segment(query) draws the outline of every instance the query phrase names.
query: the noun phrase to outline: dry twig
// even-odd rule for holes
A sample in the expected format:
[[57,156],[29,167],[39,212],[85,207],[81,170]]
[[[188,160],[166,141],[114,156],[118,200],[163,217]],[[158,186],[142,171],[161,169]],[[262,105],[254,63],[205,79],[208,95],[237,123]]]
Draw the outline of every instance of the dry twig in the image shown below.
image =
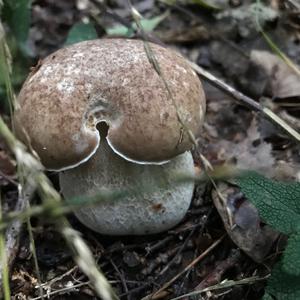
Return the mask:
[[170,280],[163,285],[160,289],[153,293],[142,298],[142,300],[154,300],[158,298],[157,296],[161,294],[163,292],[173,283],[181,276],[193,267],[200,261],[205,257],[215,248],[222,242],[225,236],[224,234],[222,237],[217,240],[209,247],[195,259],[180,272]]

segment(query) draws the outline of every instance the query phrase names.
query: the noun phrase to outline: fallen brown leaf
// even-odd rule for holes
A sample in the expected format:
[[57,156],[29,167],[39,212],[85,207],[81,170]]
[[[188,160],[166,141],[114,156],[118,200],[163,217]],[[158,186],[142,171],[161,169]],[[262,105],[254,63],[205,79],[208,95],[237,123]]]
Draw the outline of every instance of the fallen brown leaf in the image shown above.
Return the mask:
[[264,173],[265,174],[273,174],[273,168],[275,160],[272,154],[272,145],[262,140],[260,133],[258,129],[256,120],[253,119],[250,126],[247,131],[247,136],[243,140],[238,143],[226,140],[220,140],[217,144],[220,150],[219,155],[219,160],[224,161],[231,162],[235,162],[237,169],[249,169]]
[[221,217],[227,232],[230,237],[235,244],[256,262],[262,262],[271,249],[273,243],[277,238],[279,234],[273,230],[268,226],[261,227],[260,219],[257,210],[244,196],[237,188],[221,182],[218,186],[218,190],[222,196],[221,198],[216,191],[213,191],[212,196],[213,201]]
[[16,165],[14,161],[12,159],[5,151],[1,150],[0,151],[0,172],[3,174],[10,176],[14,175],[16,170]]
[[253,63],[261,67],[269,78],[268,83],[268,87],[270,90],[271,96],[275,98],[284,98],[295,97],[300,96],[300,76],[293,71],[287,64],[276,55],[266,51],[252,50],[250,56]]

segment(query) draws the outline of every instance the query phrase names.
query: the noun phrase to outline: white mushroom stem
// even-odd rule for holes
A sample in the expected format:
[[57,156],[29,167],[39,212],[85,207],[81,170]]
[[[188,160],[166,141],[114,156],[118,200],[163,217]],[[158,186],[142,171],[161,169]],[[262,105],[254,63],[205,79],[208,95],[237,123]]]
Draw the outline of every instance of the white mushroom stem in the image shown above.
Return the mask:
[[[60,174],[60,182],[63,194],[67,198],[84,195],[89,196],[95,195],[101,191],[127,189],[138,190],[134,195],[128,196],[124,199],[113,201],[105,201],[101,202],[95,207],[86,207],[76,211],[76,215],[80,221],[88,227],[103,234],[116,235],[138,235],[156,233],[169,229],[181,221],[188,209],[192,198],[194,186],[194,182],[175,183],[174,178],[175,174],[185,174],[189,176],[194,176],[194,166],[191,153],[187,152],[174,158],[170,162],[163,165],[140,165],[128,161],[113,152],[105,139],[101,139],[100,145],[95,154],[89,161],[73,169],[68,170]],[[150,186],[152,191],[148,192]]]

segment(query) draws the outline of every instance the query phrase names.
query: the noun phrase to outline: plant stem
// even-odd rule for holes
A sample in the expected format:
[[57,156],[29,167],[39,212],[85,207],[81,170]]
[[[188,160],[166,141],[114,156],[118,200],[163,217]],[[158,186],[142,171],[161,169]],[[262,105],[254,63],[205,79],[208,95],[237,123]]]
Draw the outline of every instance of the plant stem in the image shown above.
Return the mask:
[[[9,283],[9,274],[7,258],[6,252],[5,241],[4,232],[2,231],[0,231],[0,253],[1,259],[0,259],[2,267],[2,285],[4,293],[4,299],[6,300],[10,300],[11,298],[10,288]],[[1,192],[0,195],[0,223],[2,219],[2,209],[1,196]]]

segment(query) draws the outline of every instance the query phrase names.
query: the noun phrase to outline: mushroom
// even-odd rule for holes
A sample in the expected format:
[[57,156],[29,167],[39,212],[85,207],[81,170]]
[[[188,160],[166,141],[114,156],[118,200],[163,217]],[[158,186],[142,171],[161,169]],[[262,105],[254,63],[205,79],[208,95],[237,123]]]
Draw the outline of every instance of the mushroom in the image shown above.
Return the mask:
[[92,208],[82,208],[76,212],[77,217],[86,225],[96,231],[107,234],[136,234],[153,233],[168,229],[180,221],[186,212],[192,198],[194,183],[175,184],[171,179],[176,172],[185,172],[190,175],[194,174],[193,162],[190,152],[192,143],[178,120],[174,101],[185,125],[197,136],[204,118],[205,110],[205,98],[201,83],[196,74],[181,55],[173,51],[152,43],[150,45],[159,64],[162,75],[168,84],[173,98],[170,98],[162,79],[153,68],[145,50],[143,41],[123,39],[103,39],[82,42],[60,49],[43,60],[39,67],[32,72],[25,82],[18,97],[18,106],[15,112],[15,124],[17,136],[36,151],[45,167],[51,170],[61,171],[60,182],[63,194],[67,198],[80,195],[93,195],[100,191],[115,188],[121,189],[151,185],[154,192],[135,194],[116,201],[105,201]]
[[101,233],[112,235],[134,235],[160,232],[176,225],[184,216],[189,207],[193,195],[194,183],[190,182],[179,184],[174,182],[174,178],[177,174],[194,175],[194,167],[192,155],[188,152],[182,154],[162,165],[145,165],[133,163],[122,158],[111,149],[105,139],[101,139],[100,145],[94,156],[85,163],[76,168],[71,169],[60,174],[60,183],[64,196],[68,199],[83,194],[91,197],[100,191],[132,191],[132,195],[117,200],[102,200],[97,207],[85,207],[75,212],[77,218],[88,227]]

